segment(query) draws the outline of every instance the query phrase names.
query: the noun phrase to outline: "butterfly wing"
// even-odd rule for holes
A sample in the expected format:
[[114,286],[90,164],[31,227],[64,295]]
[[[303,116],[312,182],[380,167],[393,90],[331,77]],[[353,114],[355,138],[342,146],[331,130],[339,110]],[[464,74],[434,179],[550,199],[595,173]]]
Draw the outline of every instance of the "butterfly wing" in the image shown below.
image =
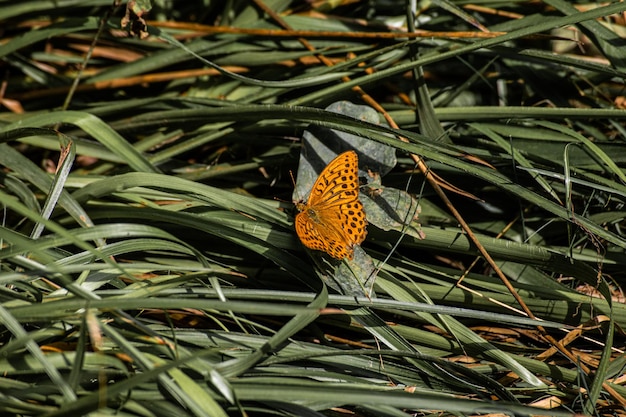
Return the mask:
[[353,151],[348,151],[341,154],[331,161],[321,173],[315,182],[306,205],[316,207],[329,208],[347,201],[353,201],[358,198],[358,190],[359,186],[358,173],[358,159],[357,154]]
[[[335,231],[343,236],[346,243],[351,246],[362,243],[366,236],[366,219],[362,203],[358,199],[359,182],[358,177],[358,157],[354,151],[347,151],[336,157],[323,171],[314,186],[311,195],[320,196],[314,203],[309,202],[310,207],[315,210],[321,224],[326,225],[339,225],[340,230]],[[341,214],[340,218],[336,219],[337,213]]]
[[338,207],[342,217],[340,224],[342,229],[344,238],[351,246],[361,244],[365,239],[367,232],[366,228],[367,222],[364,209],[362,204],[358,199],[358,194],[357,197],[352,201],[345,202]]
[[296,217],[295,222],[296,231],[302,242],[311,249],[324,251],[337,259],[352,258],[355,244],[360,244],[365,238],[367,224],[363,207],[358,198],[358,157],[354,151],[347,151],[336,157],[322,172],[315,183],[306,204],[298,204],[297,207],[300,212]]
[[342,233],[340,233],[330,225],[328,226],[324,223],[317,221],[310,217],[307,210],[297,214],[295,221],[295,226],[297,234],[304,245],[311,249],[323,251],[335,258],[342,259],[346,257],[352,259],[354,250],[352,244],[346,241]]

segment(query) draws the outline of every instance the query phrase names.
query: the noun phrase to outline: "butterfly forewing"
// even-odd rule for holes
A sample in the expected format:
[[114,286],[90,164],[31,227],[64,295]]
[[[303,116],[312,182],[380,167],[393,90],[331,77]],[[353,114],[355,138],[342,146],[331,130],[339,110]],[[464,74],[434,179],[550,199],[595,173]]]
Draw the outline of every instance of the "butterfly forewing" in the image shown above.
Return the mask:
[[322,172],[316,181],[313,187],[307,204],[310,206],[318,206],[329,207],[358,198],[358,158],[355,152],[348,151],[336,157]]

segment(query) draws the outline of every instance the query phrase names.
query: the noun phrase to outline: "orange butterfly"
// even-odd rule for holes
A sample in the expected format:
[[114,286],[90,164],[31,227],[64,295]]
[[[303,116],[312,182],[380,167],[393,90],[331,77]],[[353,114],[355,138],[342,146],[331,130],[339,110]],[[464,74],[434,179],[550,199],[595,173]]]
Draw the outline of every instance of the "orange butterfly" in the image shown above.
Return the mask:
[[354,151],[347,151],[337,156],[321,173],[313,187],[306,203],[297,203],[296,207],[299,212],[295,219],[295,226],[297,234],[304,245],[311,249],[324,251],[335,259],[353,258],[354,246],[359,244],[365,240],[367,223],[363,206],[358,198],[359,187],[358,172],[358,157]]

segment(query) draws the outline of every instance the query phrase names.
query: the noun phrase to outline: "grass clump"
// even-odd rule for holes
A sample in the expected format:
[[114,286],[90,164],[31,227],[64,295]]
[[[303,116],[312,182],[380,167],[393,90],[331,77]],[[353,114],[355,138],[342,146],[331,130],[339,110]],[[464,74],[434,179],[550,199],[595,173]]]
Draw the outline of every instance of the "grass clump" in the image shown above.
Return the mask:
[[[0,177],[3,212],[0,283],[0,412],[18,416],[121,415],[125,416],[328,415],[382,416],[451,414],[623,415],[624,399],[625,254],[624,89],[626,51],[621,47],[624,3],[595,6],[585,2],[439,2],[416,11],[406,2],[298,2],[294,1],[166,2],[133,2],[116,9],[107,2],[65,2],[59,5],[30,0],[0,6],[2,68]],[[319,252],[306,252],[293,231],[295,189],[290,174],[325,146],[332,150],[339,144],[360,154],[369,230],[353,261],[334,262]]]

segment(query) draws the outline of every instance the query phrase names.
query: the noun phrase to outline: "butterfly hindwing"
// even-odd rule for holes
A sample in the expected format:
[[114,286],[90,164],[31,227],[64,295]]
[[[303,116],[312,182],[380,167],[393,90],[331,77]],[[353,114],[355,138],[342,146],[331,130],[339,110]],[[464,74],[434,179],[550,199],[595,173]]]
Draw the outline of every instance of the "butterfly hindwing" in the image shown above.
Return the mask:
[[307,211],[303,211],[296,216],[295,224],[297,233],[304,245],[311,249],[323,251],[338,259],[342,259],[346,257],[351,259],[353,250],[352,243],[346,241],[344,237],[344,233],[333,229],[332,227],[328,227],[323,223],[318,223],[310,217]]

